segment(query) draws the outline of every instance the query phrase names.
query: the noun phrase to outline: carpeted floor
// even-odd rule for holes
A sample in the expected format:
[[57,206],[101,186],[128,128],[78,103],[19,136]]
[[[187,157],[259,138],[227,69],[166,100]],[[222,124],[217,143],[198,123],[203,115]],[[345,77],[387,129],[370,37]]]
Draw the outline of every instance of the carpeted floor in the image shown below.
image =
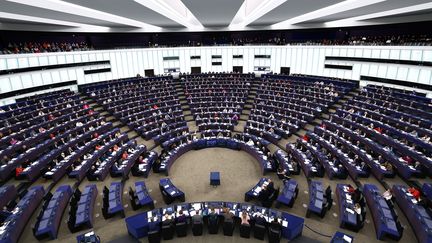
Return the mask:
[[[244,202],[244,193],[256,184],[261,177],[259,164],[255,159],[245,152],[219,148],[211,148],[202,150],[188,152],[179,158],[172,166],[169,177],[177,187],[186,193],[186,202],[218,200],[225,201]],[[379,242],[375,236],[375,229],[369,213],[364,228],[357,233],[343,230],[338,227],[338,205],[334,205],[323,219],[313,216],[305,221],[306,226],[303,231],[303,236],[292,242],[329,242],[331,236],[337,231],[342,231],[354,236],[356,242]],[[97,184],[99,193],[95,207],[95,231],[101,238],[102,242],[138,242],[128,235],[124,220],[118,216],[108,220],[103,219],[101,212],[102,197],[101,193],[104,185],[109,186],[110,182],[121,180],[108,176],[103,182],[90,182],[85,179],[80,185],[80,189],[91,183]],[[132,211],[129,200],[126,192],[129,186],[133,186],[135,181],[144,180],[157,207],[164,206],[158,186],[159,179],[166,176],[163,175],[151,173],[148,179],[132,177],[125,183],[123,200],[126,216],[130,216],[146,210]],[[307,179],[302,175],[292,177],[298,181],[300,192],[293,208],[283,207],[280,209],[305,218],[306,210],[305,206],[309,200]],[[191,233],[185,238],[174,238],[173,242],[260,242],[260,240],[239,238],[238,228],[233,237],[223,236],[221,231],[219,235],[206,235],[194,237]],[[55,243],[76,242],[76,236],[87,231],[81,231],[72,235],[68,230],[65,222],[67,218],[67,209],[63,216],[57,240],[49,241]],[[36,212],[23,232],[20,242],[37,242],[32,233],[31,227],[35,223]],[[400,242],[417,242],[403,214],[399,212],[401,223],[406,226],[403,237]],[[209,186],[209,171],[219,171],[221,175],[221,185],[216,187]],[[323,181],[324,185],[331,185],[333,189],[338,182],[354,184],[351,180],[339,181],[331,181],[327,177],[315,179]],[[273,173],[265,176],[274,179],[276,187],[282,186],[281,182]],[[57,185],[68,184],[72,185],[75,181],[64,177]],[[375,178],[366,178],[361,183],[379,183]],[[49,184],[40,179],[36,184]],[[148,242],[145,238],[141,242]]]

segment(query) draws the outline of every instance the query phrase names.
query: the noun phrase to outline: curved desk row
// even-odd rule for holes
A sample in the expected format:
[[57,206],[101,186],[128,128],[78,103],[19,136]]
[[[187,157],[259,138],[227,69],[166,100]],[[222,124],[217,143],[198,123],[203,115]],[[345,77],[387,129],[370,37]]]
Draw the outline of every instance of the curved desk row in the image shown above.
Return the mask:
[[363,194],[365,198],[371,212],[375,226],[377,239],[383,240],[384,237],[387,236],[395,240],[399,240],[402,236],[403,229],[397,220],[397,217],[393,209],[386,201],[379,190],[376,185],[370,184],[365,184],[363,188]]
[[165,172],[168,176],[170,168],[177,158],[189,151],[194,150],[215,147],[219,147],[245,151],[257,159],[260,165],[262,173],[265,174],[265,172],[273,170],[273,166],[271,162],[269,162],[267,156],[261,151],[253,145],[249,145],[245,142],[238,140],[234,138],[224,138],[226,137],[219,138],[213,137],[211,138],[205,138],[197,139],[185,144],[179,146],[169,152],[169,156],[164,159],[161,163],[159,169],[160,172]]
[[70,197],[72,196],[72,188],[68,185],[63,185],[58,188],[49,201],[48,200],[45,208],[41,211],[40,216],[36,225],[34,229],[34,234],[37,239],[40,240],[48,236],[51,239],[56,239],[62,216],[64,211],[68,205]]
[[302,234],[304,219],[285,212],[269,208],[266,208],[245,203],[227,202],[198,202],[194,203],[185,203],[176,205],[168,206],[164,208],[160,208],[128,217],[125,220],[128,231],[130,235],[137,239],[147,236],[149,231],[149,223],[152,221],[158,223],[162,222],[164,214],[168,212],[177,217],[179,211],[183,211],[184,215],[191,218],[197,211],[205,217],[209,214],[209,209],[214,208],[216,213],[220,215],[222,214],[222,207],[227,207],[237,218],[245,211],[253,218],[257,212],[262,214],[267,222],[271,222],[274,218],[278,218],[281,223],[282,228],[281,232],[283,238],[290,240],[294,239]]
[[17,193],[17,191],[14,185],[5,185],[1,187],[0,188],[0,208],[2,208],[7,205],[10,201],[16,197]]
[[35,186],[30,188],[23,198],[19,202],[11,213],[6,219],[0,229],[0,243],[10,243],[17,242],[20,236],[32,214],[36,209],[43,198],[45,191],[43,186]]
[[362,218],[364,219],[365,215],[365,211],[362,210],[361,216],[354,210],[355,202],[350,195],[348,184],[337,184],[336,190],[336,194],[339,207],[339,217],[340,227],[350,229],[357,231],[363,227]]
[[405,215],[414,230],[414,232],[419,242],[423,243],[428,242],[432,242],[432,220],[430,216],[424,207],[420,205],[417,205],[417,200],[410,194],[405,186],[399,185],[393,185],[392,190],[395,199],[399,207]]

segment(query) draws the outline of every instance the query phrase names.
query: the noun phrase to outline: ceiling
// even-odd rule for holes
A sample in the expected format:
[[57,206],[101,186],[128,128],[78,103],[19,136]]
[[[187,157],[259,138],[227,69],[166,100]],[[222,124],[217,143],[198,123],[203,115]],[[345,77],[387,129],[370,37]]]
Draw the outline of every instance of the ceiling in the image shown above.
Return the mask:
[[316,28],[358,26],[381,24],[401,23],[432,20],[432,1],[417,0],[274,0],[0,0],[0,29],[5,30],[85,32],[160,32],[193,31],[255,30]]

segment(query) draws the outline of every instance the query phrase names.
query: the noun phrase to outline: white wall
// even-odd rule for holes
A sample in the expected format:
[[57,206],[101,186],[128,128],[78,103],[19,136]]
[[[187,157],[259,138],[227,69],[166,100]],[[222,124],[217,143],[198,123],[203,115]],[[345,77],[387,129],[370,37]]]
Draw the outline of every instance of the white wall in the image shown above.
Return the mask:
[[[95,67],[82,67],[58,69],[0,76],[0,93],[57,82],[76,80],[81,84],[133,76],[139,73],[143,75],[145,69],[154,69],[155,74],[163,74],[166,68],[179,68],[181,72],[190,72],[191,66],[201,66],[202,72],[213,71],[232,71],[232,66],[243,66],[243,72],[253,72],[256,66],[270,67],[271,71],[278,73],[281,67],[291,67],[291,73],[298,73],[351,79],[358,80],[363,75],[402,80],[427,84],[432,84],[431,67],[407,65],[369,63],[359,62],[335,61],[325,61],[325,56],[342,56],[412,60],[421,61],[432,61],[432,47],[422,46],[415,47],[403,46],[217,46],[213,47],[194,47],[114,50],[56,53],[8,55],[0,55],[0,70],[37,66],[81,62],[111,60],[111,72],[98,74],[84,75],[83,70]],[[324,63],[333,64],[353,65],[353,70],[324,69]],[[222,55],[222,66],[212,66],[212,55]],[[271,55],[271,59],[255,59],[253,55]],[[179,56],[179,60],[164,61],[162,57]],[[232,55],[243,55],[243,59],[232,59]],[[189,56],[202,56],[197,60],[191,60]],[[107,66],[102,64],[101,68]]]

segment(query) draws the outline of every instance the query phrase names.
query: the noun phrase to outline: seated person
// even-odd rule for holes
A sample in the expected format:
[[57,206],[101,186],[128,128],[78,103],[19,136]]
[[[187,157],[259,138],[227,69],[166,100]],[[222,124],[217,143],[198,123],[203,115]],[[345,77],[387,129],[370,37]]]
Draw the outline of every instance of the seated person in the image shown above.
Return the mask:
[[230,212],[229,208],[224,208],[223,211],[222,215],[224,219],[224,222],[234,222],[234,215]]
[[284,181],[284,182],[291,179],[291,176],[290,178],[289,173],[286,169],[282,169],[284,168],[280,166],[277,171],[278,178]]
[[387,161],[385,161],[379,165],[383,166],[386,170],[387,171],[393,171],[393,167],[392,164]]
[[192,216],[192,223],[196,223],[199,224],[203,222],[203,218],[202,215],[201,215],[199,210],[196,210],[195,213],[196,214]]
[[408,192],[417,200],[419,200],[421,195],[420,191],[417,189],[413,187],[409,187],[411,188],[408,188]]
[[363,211],[362,208],[359,203],[357,203],[354,205],[354,209],[353,207],[355,214],[356,212],[357,218],[357,222],[359,223],[364,221]]
[[264,226],[266,225],[266,221],[263,215],[259,212],[257,212],[254,218],[255,223],[256,225],[260,225]]
[[176,223],[181,223],[186,222],[186,216],[184,214],[183,209],[179,211],[179,214],[176,219]]
[[351,193],[352,199],[355,203],[359,203],[362,197],[362,193],[360,191],[358,187],[357,189],[356,189]]
[[218,222],[218,214],[216,212],[214,207],[211,207],[210,210],[210,212],[208,216],[208,220],[209,224],[217,224]]
[[244,210],[243,210],[240,218],[241,220],[241,224],[245,225],[249,225],[250,218],[248,213]]
[[173,226],[174,222],[172,215],[167,212],[166,212],[164,216],[164,218],[162,222],[162,225],[165,226],[170,225],[168,226]]
[[382,195],[387,202],[388,203],[390,203],[392,199],[392,193],[391,189],[387,189],[383,194],[384,195]]
[[281,224],[279,222],[277,217],[275,217],[271,223],[269,225],[269,230],[272,229],[272,230],[280,232],[282,228]]

